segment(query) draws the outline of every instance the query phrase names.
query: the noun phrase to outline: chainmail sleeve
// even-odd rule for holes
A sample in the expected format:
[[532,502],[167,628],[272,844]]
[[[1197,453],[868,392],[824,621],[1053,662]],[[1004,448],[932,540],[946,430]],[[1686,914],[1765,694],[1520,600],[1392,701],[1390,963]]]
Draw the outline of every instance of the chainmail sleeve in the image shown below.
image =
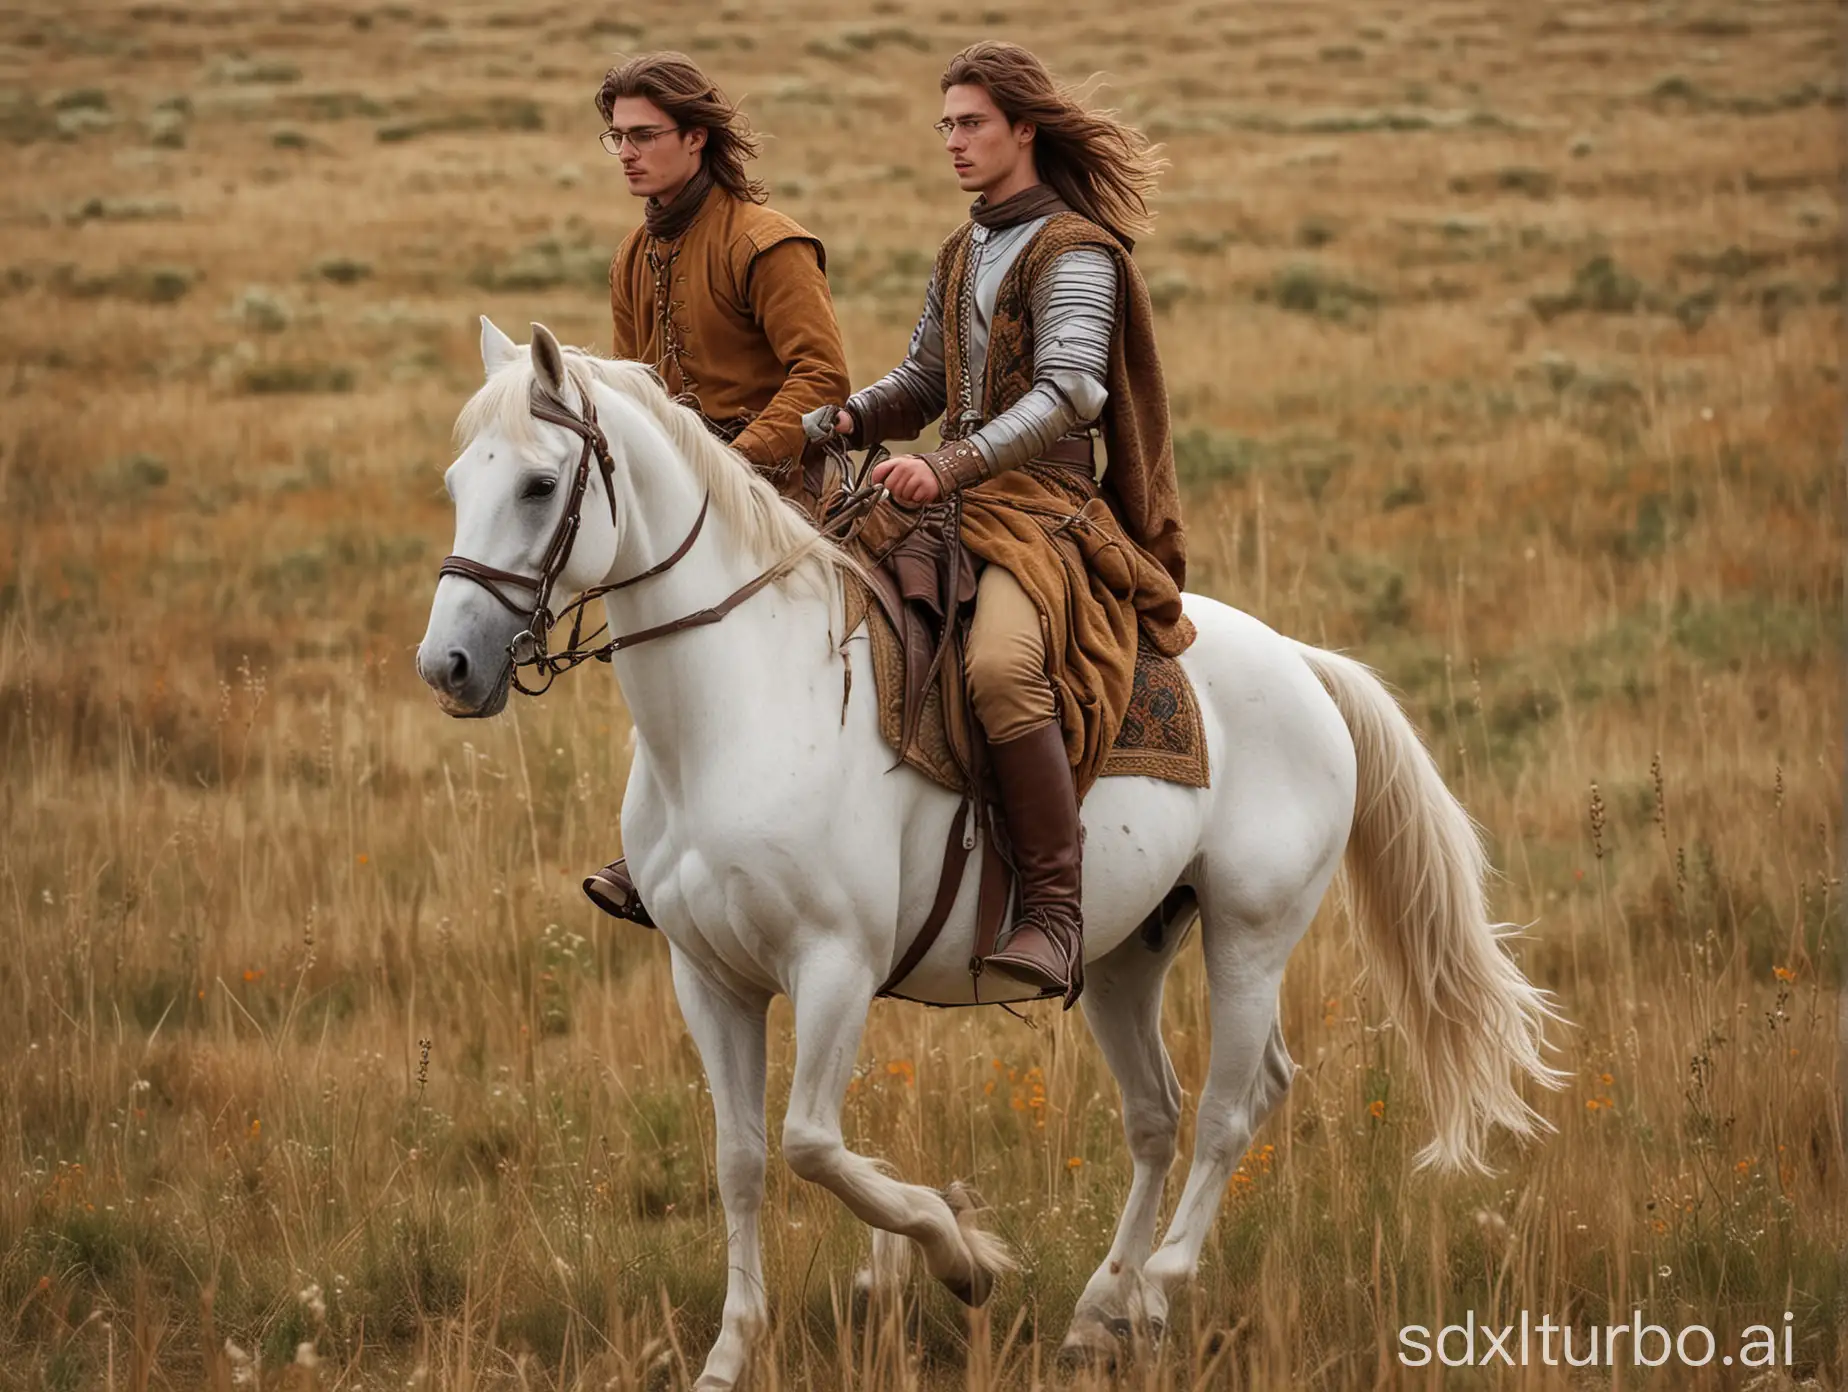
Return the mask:
[[891,440],[909,440],[919,435],[929,423],[943,414],[947,400],[941,289],[934,273],[928,285],[924,309],[914,330],[905,358],[881,380],[850,396],[844,407],[856,423],[848,444],[860,449]]
[[1099,419],[1106,401],[1109,352],[1116,324],[1117,266],[1111,254],[1094,248],[1081,248],[1059,255],[1030,291],[1034,328],[1034,385],[1016,404],[970,436],[995,474],[1015,467],[1040,455],[1056,440]]

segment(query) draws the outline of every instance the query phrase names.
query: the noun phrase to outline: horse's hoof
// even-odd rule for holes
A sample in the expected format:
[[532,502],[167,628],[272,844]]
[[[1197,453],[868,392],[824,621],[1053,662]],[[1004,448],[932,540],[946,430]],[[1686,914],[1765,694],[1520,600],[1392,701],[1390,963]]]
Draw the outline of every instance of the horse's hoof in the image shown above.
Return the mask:
[[994,1291],[994,1274],[977,1264],[972,1279],[965,1281],[946,1281],[945,1285],[956,1298],[970,1308],[980,1308],[988,1302]]
[[1114,1340],[1087,1339],[1075,1333],[1069,1334],[1058,1350],[1056,1361],[1059,1371],[1068,1375],[1084,1372],[1093,1372],[1114,1376],[1119,1369],[1120,1356]]
[[1000,1239],[980,1228],[976,1216],[982,1207],[979,1197],[960,1182],[954,1182],[941,1193],[950,1209],[965,1247],[972,1274],[967,1280],[943,1279],[944,1283],[960,1301],[972,1308],[979,1308],[987,1303],[994,1291],[997,1276],[1001,1271],[1014,1269],[1015,1263]]

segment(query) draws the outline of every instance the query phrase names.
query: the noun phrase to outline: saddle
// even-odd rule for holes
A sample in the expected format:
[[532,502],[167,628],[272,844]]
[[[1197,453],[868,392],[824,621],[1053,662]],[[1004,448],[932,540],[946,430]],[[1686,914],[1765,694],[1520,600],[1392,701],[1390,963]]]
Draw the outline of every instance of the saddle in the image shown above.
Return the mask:
[[[915,510],[886,498],[867,507],[862,522],[844,534],[843,543],[861,565],[861,583],[848,585],[845,634],[867,628],[882,734],[902,760],[951,792],[972,792],[982,733],[966,703],[962,659],[963,625],[945,622],[963,611],[974,591],[975,568],[959,544],[945,502]],[[1130,697],[1099,776],[1145,776],[1201,789],[1210,785],[1209,759],[1197,698],[1179,662],[1141,642],[1136,653]]]
[[[971,972],[979,981],[982,960],[995,949],[1011,888],[1013,874],[1004,850],[1005,828],[990,812],[985,736],[968,703],[962,649],[976,588],[975,564],[960,540],[960,494],[916,509],[900,503],[882,489],[864,488],[833,496],[824,506],[822,527],[859,563],[859,581],[849,582],[842,645],[864,625],[868,632],[881,730],[899,758],[963,799],[951,830],[933,910],[879,992],[890,997],[934,943],[948,914],[980,828],[984,848]],[[1178,663],[1141,643],[1136,659],[1131,700],[1101,774],[1153,776],[1196,787],[1208,786],[1207,750],[1197,700]],[[851,692],[852,667],[844,667],[843,711]]]

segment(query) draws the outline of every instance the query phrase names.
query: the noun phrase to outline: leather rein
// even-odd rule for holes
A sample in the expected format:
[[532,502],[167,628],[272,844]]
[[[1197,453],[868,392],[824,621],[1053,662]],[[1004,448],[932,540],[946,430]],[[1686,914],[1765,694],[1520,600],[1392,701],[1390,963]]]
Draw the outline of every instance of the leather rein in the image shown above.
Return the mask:
[[[709,492],[684,539],[666,559],[627,579],[588,588],[553,616],[549,607],[553,589],[563,571],[582,523],[581,512],[594,456],[600,470],[614,523],[613,461],[590,399],[586,397],[581,415],[534,383],[530,405],[534,418],[561,426],[580,437],[582,449],[566,504],[540,563],[537,578],[502,570],[457,554],[448,555],[439,566],[439,576],[452,575],[478,583],[506,609],[527,620],[527,627],[515,635],[508,649],[512,686],[523,694],[536,697],[546,691],[558,675],[592,659],[608,663],[615,653],[668,635],[719,622],[738,606],[788,572],[798,558],[786,558],[737,589],[719,603],[665,623],[611,637],[598,646],[587,646],[608,630],[602,625],[587,635],[582,632],[586,606],[594,600],[665,573],[685,557],[700,534],[711,504]],[[548,649],[548,635],[569,616],[572,622],[567,647],[555,652]],[[530,609],[510,598],[502,586],[514,586],[534,592]],[[534,668],[544,679],[531,687],[520,679],[524,668]]]

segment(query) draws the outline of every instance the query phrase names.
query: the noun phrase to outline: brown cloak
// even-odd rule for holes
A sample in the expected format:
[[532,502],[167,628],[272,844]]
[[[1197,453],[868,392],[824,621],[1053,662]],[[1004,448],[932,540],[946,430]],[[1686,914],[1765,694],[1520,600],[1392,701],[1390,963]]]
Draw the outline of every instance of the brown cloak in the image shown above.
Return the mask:
[[[1112,745],[1130,697],[1138,637],[1169,657],[1186,649],[1195,633],[1181,608],[1185,553],[1166,392],[1153,331],[1153,309],[1145,283],[1126,248],[1107,230],[1074,212],[1051,217],[1002,279],[991,319],[986,374],[986,415],[991,420],[1014,405],[1033,385],[1032,285],[1059,254],[1090,246],[1114,256],[1118,271],[1118,329],[1111,344],[1102,432],[1107,461],[1096,499],[1071,486],[1069,471],[1032,461],[964,492],[962,537],[971,554],[1012,571],[1038,608],[1067,748],[1082,795],[1095,780]],[[952,385],[961,377],[960,276],[966,271],[972,224],[966,224],[943,245],[937,265],[942,294],[947,378]]]

